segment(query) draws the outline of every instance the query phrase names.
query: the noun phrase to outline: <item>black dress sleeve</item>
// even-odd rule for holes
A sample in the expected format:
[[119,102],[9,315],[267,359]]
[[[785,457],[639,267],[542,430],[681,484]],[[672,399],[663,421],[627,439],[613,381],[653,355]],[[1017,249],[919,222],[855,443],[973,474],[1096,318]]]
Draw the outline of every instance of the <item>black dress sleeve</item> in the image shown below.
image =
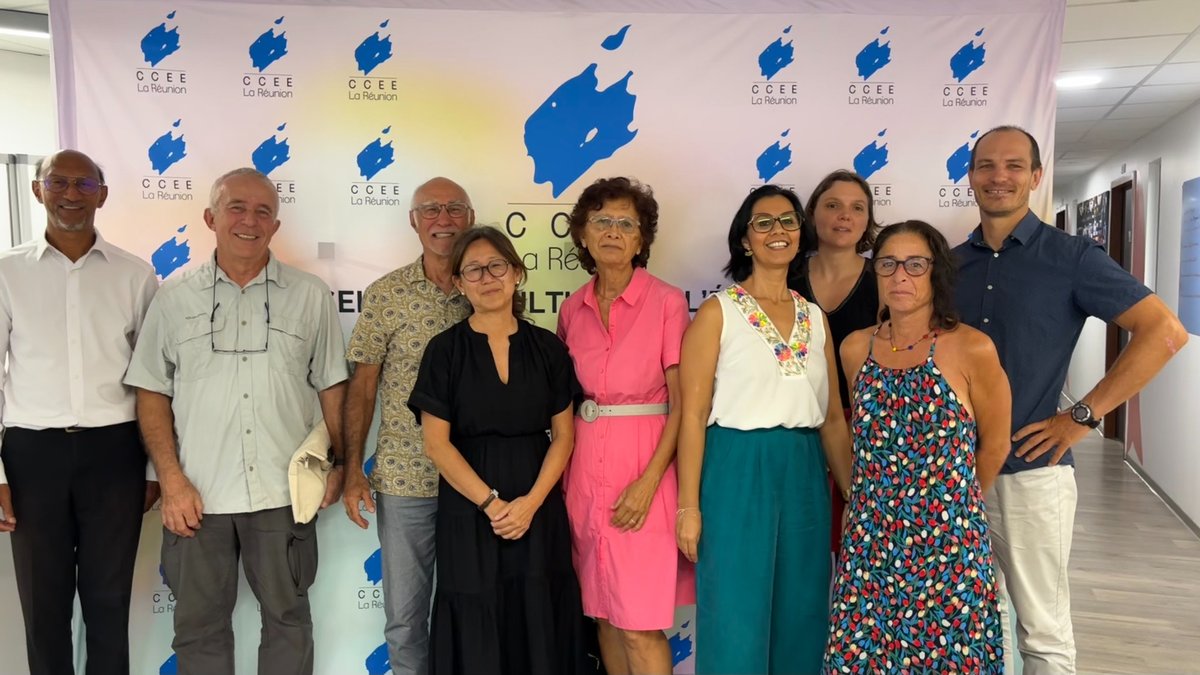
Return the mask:
[[452,327],[430,340],[424,352],[415,383],[407,403],[408,407],[416,417],[416,423],[420,425],[422,410],[453,424],[453,402],[455,393],[452,373],[456,370],[452,365],[454,355],[452,333],[456,327]]
[[547,371],[548,399],[550,407],[548,414],[550,418],[561,412],[571,404],[578,406],[582,399],[582,388],[575,373],[574,364],[567,347],[557,335],[548,331],[536,327],[536,341],[544,355]]

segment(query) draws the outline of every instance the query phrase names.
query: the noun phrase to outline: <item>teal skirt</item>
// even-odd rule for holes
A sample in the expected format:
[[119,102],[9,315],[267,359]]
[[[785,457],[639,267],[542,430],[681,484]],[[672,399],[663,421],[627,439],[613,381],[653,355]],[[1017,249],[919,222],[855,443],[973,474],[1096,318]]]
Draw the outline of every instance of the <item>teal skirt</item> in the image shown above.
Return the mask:
[[769,674],[810,674],[820,672],[828,634],[831,563],[829,547],[830,509],[825,460],[817,430],[777,428],[743,431],[713,425],[707,428],[700,492],[702,527],[697,563],[696,675]]

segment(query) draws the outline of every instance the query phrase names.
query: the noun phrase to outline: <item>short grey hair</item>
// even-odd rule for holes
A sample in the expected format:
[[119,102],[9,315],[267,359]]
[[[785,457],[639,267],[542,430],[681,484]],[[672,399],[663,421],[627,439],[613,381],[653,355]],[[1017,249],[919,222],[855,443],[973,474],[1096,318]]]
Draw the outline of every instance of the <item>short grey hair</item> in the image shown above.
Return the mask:
[[275,184],[268,176],[255,168],[243,167],[226,172],[215,180],[210,191],[209,208],[213,210],[217,210],[219,195],[224,183],[233,178],[245,176],[254,178],[260,181],[269,188],[274,199],[276,216],[278,215],[279,207],[279,198]]

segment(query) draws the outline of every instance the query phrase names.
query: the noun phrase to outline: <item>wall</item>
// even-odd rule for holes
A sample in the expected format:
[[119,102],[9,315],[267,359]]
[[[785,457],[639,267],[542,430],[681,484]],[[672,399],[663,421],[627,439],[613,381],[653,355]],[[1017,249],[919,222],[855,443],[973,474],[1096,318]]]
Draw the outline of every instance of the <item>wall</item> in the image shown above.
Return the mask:
[[[1145,233],[1135,244],[1135,256],[1145,256],[1145,269],[1155,271],[1147,282],[1173,311],[1178,309],[1182,202],[1182,183],[1200,175],[1200,105],[1192,107],[1164,126],[1106,160],[1096,170],[1069,184],[1062,182],[1054,196],[1054,203],[1072,205],[1110,188],[1112,181],[1126,173],[1137,172],[1135,220],[1145,224]],[[1200,493],[1194,489],[1200,478],[1200,455],[1193,451],[1195,439],[1200,432],[1200,418],[1195,415],[1195,402],[1200,396],[1200,383],[1192,376],[1200,371],[1200,339],[1194,338],[1140,394],[1141,446],[1130,448],[1130,457],[1141,464],[1145,471],[1193,521],[1200,521]],[[1078,345],[1071,366],[1068,392],[1074,399],[1086,393],[1103,374],[1104,330],[1099,321],[1090,320]],[[1147,178],[1154,160],[1162,158],[1157,223],[1145,214],[1154,214],[1154,204],[1148,204]]]
[[[57,146],[57,115],[49,57],[0,50],[0,91],[4,92],[3,101],[0,105],[0,153],[42,155],[52,152]],[[11,637],[12,644],[23,644],[23,629],[15,584],[10,583],[0,584],[0,632]],[[0,578],[12,579],[12,561],[8,536],[0,536]],[[11,675],[21,675],[28,672],[23,653],[21,658],[8,658],[0,670]]]
[[4,92],[3,103],[0,103],[0,153],[45,155],[57,148],[57,117],[55,97],[51,79],[51,66],[49,57],[0,50],[0,91]]

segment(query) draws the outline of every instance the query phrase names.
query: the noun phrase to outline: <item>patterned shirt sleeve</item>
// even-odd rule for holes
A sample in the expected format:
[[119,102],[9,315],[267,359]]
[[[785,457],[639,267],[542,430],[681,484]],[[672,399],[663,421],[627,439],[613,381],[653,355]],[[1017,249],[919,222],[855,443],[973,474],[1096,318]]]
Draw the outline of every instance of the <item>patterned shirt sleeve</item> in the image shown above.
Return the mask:
[[381,279],[369,285],[364,294],[362,311],[354,326],[350,340],[346,350],[346,359],[355,363],[374,364],[381,364],[385,358],[390,338],[396,328],[394,310],[388,307],[387,296],[389,284],[385,283],[387,279]]

